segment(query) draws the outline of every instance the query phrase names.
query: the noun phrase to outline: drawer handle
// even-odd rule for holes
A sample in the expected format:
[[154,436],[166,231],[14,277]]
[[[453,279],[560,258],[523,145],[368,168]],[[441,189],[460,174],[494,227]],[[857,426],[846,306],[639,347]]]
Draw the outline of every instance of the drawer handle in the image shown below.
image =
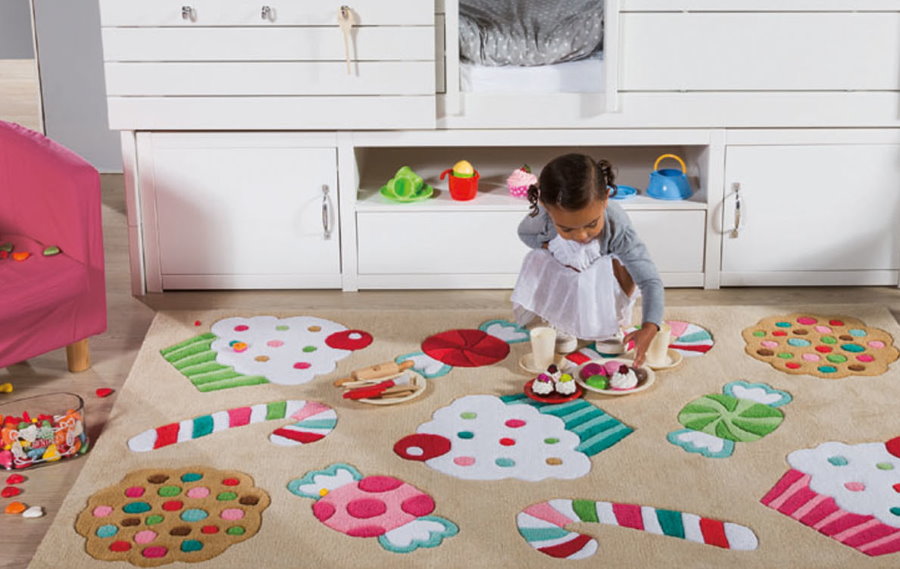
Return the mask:
[[324,239],[329,240],[331,237],[332,230],[331,225],[331,219],[329,195],[329,185],[323,185],[322,188],[323,195],[322,210],[322,219]]
[[261,9],[261,19],[268,21],[274,21],[274,11],[270,6],[264,5]]
[[186,5],[182,7],[181,15],[184,20],[196,21],[196,11],[192,6]]
[[734,226],[731,231],[730,238],[738,238],[742,222],[741,199],[740,191],[741,187],[741,183],[733,183],[732,188],[735,198],[734,222]]
[[343,5],[338,9],[338,23],[342,32],[345,51],[345,57],[347,69],[347,75],[352,74],[351,65],[351,52],[352,30],[354,22],[354,15],[352,10],[349,6]]

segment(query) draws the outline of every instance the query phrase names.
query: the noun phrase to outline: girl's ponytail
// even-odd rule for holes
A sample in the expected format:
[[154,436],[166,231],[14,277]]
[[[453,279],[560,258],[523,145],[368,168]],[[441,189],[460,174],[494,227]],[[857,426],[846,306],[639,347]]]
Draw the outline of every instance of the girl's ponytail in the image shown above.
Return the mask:
[[538,202],[540,193],[537,185],[533,184],[528,187],[527,193],[527,198],[530,204],[529,216],[534,217],[539,214]]
[[[617,187],[615,183],[615,173],[610,162],[604,159],[600,159],[595,161],[597,173],[597,181],[601,196],[605,199],[609,197],[614,197],[617,193]],[[607,194],[611,189],[611,193]]]

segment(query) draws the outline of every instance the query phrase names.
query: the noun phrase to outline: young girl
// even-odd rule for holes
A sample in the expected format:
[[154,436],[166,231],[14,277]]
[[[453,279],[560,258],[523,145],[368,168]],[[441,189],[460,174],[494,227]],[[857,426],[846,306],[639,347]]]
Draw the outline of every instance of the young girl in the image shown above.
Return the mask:
[[521,223],[518,230],[520,238],[533,250],[527,254],[512,295],[514,314],[522,326],[538,316],[558,330],[558,351],[567,352],[576,349],[577,339],[603,340],[620,337],[621,328],[631,324],[631,313],[638,288],[642,297],[643,325],[623,338],[626,345],[633,340],[636,366],[643,365],[646,351],[662,322],[664,303],[663,284],[645,246],[638,237],[623,209],[608,199],[610,190],[616,191],[611,163],[580,154],[566,154],[551,161],[542,170],[537,185],[529,188],[530,213]]

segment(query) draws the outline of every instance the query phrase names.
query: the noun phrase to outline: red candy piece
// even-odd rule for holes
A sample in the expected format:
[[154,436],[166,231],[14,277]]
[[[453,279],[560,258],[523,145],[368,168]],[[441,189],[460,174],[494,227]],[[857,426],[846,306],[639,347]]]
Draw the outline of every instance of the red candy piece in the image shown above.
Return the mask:
[[844,326],[844,322],[840,320],[834,319],[832,320],[830,320],[829,323],[832,326]]
[[785,336],[788,334],[784,331],[780,330],[777,330],[772,332],[773,336]]
[[890,454],[896,457],[900,457],[900,437],[896,437],[891,439],[886,442],[886,448]]
[[20,474],[12,474],[6,479],[6,483],[11,485],[14,484],[19,484],[25,481],[27,479]]
[[116,541],[109,545],[109,549],[114,552],[125,552],[131,550],[131,544],[127,542],[123,541]]
[[815,350],[821,353],[830,353],[832,350],[832,348],[827,346],[817,346],[816,345]]
[[114,390],[110,388],[98,388],[95,392],[98,397],[103,398],[107,397],[108,396],[113,393]]
[[785,364],[786,366],[787,367],[791,369],[797,369],[801,367],[801,365],[795,362],[790,362]]
[[22,489],[18,487],[14,486],[7,486],[0,492],[0,496],[4,498],[9,498],[18,495],[22,493]]
[[201,325],[201,321],[197,320],[195,320],[194,325],[195,326],[199,326]]

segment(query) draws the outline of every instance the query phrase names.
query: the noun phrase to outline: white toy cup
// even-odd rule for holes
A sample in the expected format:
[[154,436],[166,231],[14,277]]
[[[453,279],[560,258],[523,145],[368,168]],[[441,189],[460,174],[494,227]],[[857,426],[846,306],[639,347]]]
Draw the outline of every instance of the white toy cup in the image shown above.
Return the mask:
[[646,353],[646,364],[650,366],[663,366],[668,365],[669,361],[668,353],[669,345],[671,342],[671,329],[667,322],[663,322],[658,332],[654,337]]
[[533,361],[534,367],[543,371],[554,362],[555,356],[555,351],[556,331],[550,327],[535,327],[530,332],[530,341],[532,349]]

